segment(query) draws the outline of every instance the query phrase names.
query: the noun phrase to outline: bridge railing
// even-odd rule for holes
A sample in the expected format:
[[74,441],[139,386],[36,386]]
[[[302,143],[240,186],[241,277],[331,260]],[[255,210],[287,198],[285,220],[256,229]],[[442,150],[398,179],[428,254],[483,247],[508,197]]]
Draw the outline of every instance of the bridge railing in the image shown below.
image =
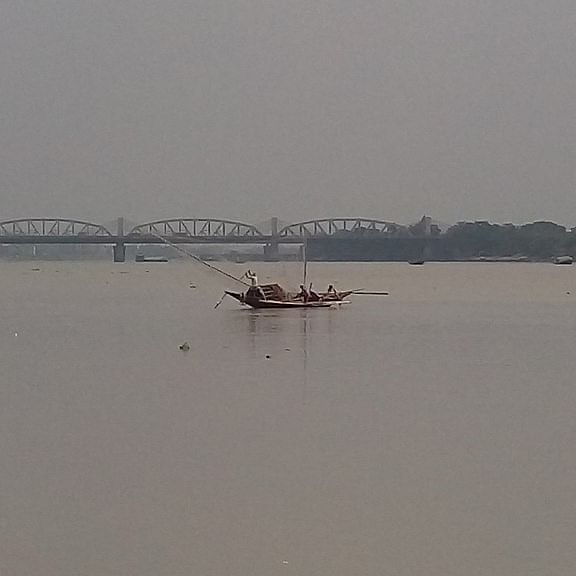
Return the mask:
[[278,229],[277,220],[273,219],[273,226],[265,233],[256,226],[238,221],[218,219],[186,218],[158,220],[133,226],[126,235],[124,225],[118,224],[117,234],[110,232],[109,228],[100,224],[80,220],[52,218],[28,218],[9,220],[0,222],[0,238],[33,237],[53,238],[64,237],[68,239],[76,237],[123,238],[134,240],[138,237],[157,236],[185,239],[203,238],[214,241],[220,238],[229,242],[235,238],[248,242],[250,238],[264,240],[268,238],[295,242],[303,238],[374,236],[403,237],[428,235],[427,230],[421,223],[408,227],[382,220],[362,218],[335,218],[311,220],[291,224]]
[[224,238],[243,237],[261,237],[263,235],[255,226],[237,221],[210,219],[173,219],[171,220],[162,220],[141,224],[135,227],[129,232],[129,236],[138,235],[156,235],[166,237],[209,237],[213,238],[218,237]]
[[59,219],[17,219],[0,222],[0,237],[13,236],[63,237],[96,236],[112,236],[111,232],[105,227],[99,224],[79,220]]
[[279,232],[279,237],[316,237],[346,235],[367,235],[371,234],[394,235],[401,235],[410,233],[406,227],[393,223],[385,221],[361,218],[335,218],[329,219],[313,220],[292,224],[281,229]]

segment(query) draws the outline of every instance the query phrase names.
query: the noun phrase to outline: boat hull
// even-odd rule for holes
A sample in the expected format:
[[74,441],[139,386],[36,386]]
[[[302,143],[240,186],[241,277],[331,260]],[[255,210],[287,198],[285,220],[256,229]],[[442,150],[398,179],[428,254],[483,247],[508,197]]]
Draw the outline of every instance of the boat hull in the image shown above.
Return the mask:
[[241,303],[255,309],[283,309],[306,308],[329,308],[337,304],[341,304],[346,302],[337,300],[331,301],[300,302],[298,301],[284,301],[264,299],[249,298],[245,298],[243,294],[229,291],[226,291],[226,294],[232,297]]

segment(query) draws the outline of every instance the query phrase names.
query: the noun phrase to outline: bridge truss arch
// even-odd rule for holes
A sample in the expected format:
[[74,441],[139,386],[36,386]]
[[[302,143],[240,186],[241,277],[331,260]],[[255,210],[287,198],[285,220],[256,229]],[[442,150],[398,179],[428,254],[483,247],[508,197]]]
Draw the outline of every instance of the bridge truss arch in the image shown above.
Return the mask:
[[106,237],[113,235],[105,226],[99,224],[78,220],[65,219],[35,218],[9,220],[0,222],[0,237],[12,237],[16,236],[37,237],[82,237],[89,236]]
[[400,235],[406,228],[398,224],[380,220],[361,218],[331,218],[329,219],[311,220],[292,224],[281,229],[279,232],[279,237],[319,237],[343,235],[362,235],[369,234]]
[[185,219],[172,219],[162,220],[141,224],[133,228],[128,235],[173,237],[184,238],[197,238],[201,237],[226,239],[237,238],[258,237],[263,235],[255,226],[237,221],[214,219],[189,218]]

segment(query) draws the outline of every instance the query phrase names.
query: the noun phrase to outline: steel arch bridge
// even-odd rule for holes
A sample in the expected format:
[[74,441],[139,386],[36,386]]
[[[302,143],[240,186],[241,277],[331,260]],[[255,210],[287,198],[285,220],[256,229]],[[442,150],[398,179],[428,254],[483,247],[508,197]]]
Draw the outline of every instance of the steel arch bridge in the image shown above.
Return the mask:
[[239,238],[262,237],[263,235],[255,226],[248,224],[235,221],[214,219],[199,219],[192,218],[188,219],[176,219],[162,220],[141,224],[135,227],[129,232],[129,236],[156,236],[180,238],[220,238],[229,240],[235,238]]
[[393,223],[379,220],[360,218],[330,218],[332,219],[311,220],[292,224],[283,228],[279,232],[279,236],[283,238],[300,237],[322,237],[349,234],[354,235],[371,234],[398,235],[405,229],[403,226]]
[[38,218],[36,219],[19,219],[4,221],[0,222],[0,238],[5,237],[33,237],[52,238],[99,237],[104,238],[112,236],[112,233],[105,227],[99,224],[79,220],[61,219]]

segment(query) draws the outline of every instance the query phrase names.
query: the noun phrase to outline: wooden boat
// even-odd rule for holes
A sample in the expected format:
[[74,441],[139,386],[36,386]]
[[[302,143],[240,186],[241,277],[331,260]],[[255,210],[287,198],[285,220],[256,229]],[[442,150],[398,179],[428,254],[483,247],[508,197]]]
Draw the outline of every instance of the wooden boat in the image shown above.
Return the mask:
[[326,308],[347,303],[346,297],[355,291],[350,291],[339,293],[334,291],[317,294],[313,293],[306,298],[286,291],[278,283],[261,285],[255,284],[249,287],[245,293],[241,293],[229,291],[225,291],[226,294],[232,297],[242,304],[257,309],[280,309],[303,308]]

